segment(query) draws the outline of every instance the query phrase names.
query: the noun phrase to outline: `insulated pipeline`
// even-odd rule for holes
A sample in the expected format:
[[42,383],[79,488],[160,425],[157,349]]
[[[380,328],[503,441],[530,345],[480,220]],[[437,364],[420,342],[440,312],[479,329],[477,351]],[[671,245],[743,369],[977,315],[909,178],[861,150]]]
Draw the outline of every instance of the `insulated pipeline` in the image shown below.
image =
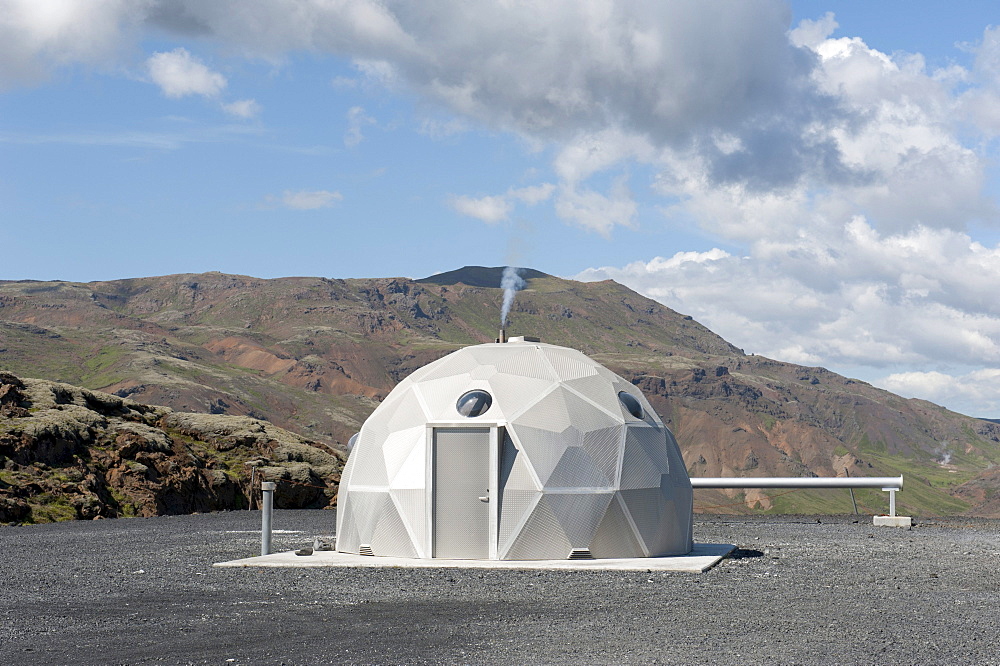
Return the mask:
[[903,478],[901,474],[899,477],[740,477],[718,478],[691,478],[692,488],[711,488],[716,489],[739,488],[872,488],[902,490]]

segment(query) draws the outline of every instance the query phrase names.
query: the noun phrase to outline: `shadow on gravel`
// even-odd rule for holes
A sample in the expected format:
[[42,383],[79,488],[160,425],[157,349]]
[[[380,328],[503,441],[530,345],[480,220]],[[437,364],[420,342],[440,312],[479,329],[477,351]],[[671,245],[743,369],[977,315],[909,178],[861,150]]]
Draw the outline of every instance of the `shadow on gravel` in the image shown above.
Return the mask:
[[738,548],[729,553],[728,559],[733,559],[735,560],[753,558],[763,557],[764,553],[761,551],[753,549],[748,549]]

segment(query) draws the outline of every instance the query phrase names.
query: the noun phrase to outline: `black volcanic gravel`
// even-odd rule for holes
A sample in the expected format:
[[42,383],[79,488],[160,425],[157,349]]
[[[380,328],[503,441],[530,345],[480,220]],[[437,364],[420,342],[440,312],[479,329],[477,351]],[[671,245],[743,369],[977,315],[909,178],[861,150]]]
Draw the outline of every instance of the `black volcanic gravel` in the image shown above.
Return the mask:
[[[912,529],[874,528],[870,518],[838,517],[697,518],[695,540],[737,544],[736,555],[703,574],[628,572],[569,572],[397,569],[216,569],[211,563],[259,553],[259,512],[234,512],[191,516],[112,520],[0,528],[0,575],[3,603],[0,630],[0,664],[342,664],[1000,664],[1000,522],[958,519],[924,521]],[[274,535],[275,551],[310,545],[313,536],[333,533],[333,511],[277,511],[274,528],[299,532]]]

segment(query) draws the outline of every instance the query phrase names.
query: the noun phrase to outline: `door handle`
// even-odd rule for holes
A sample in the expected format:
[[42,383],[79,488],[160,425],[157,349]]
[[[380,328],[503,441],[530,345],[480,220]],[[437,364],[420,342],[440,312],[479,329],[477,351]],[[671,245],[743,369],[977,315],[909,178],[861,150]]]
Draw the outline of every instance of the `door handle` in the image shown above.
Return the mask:
[[489,497],[488,495],[486,496],[482,496],[478,497],[479,501],[484,502],[489,502]]

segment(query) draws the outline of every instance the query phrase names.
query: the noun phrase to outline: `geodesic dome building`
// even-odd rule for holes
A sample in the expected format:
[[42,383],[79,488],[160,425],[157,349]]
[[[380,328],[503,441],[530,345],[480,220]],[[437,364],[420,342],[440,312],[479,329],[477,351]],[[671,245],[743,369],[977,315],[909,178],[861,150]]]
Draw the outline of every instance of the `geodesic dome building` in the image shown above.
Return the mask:
[[400,382],[361,427],[342,475],[337,516],[337,550],[347,553],[418,558],[527,560],[593,558],[626,558],[684,554],[692,550],[692,487],[675,439],[636,387],[578,351],[515,337],[510,342],[466,347],[427,365]]

